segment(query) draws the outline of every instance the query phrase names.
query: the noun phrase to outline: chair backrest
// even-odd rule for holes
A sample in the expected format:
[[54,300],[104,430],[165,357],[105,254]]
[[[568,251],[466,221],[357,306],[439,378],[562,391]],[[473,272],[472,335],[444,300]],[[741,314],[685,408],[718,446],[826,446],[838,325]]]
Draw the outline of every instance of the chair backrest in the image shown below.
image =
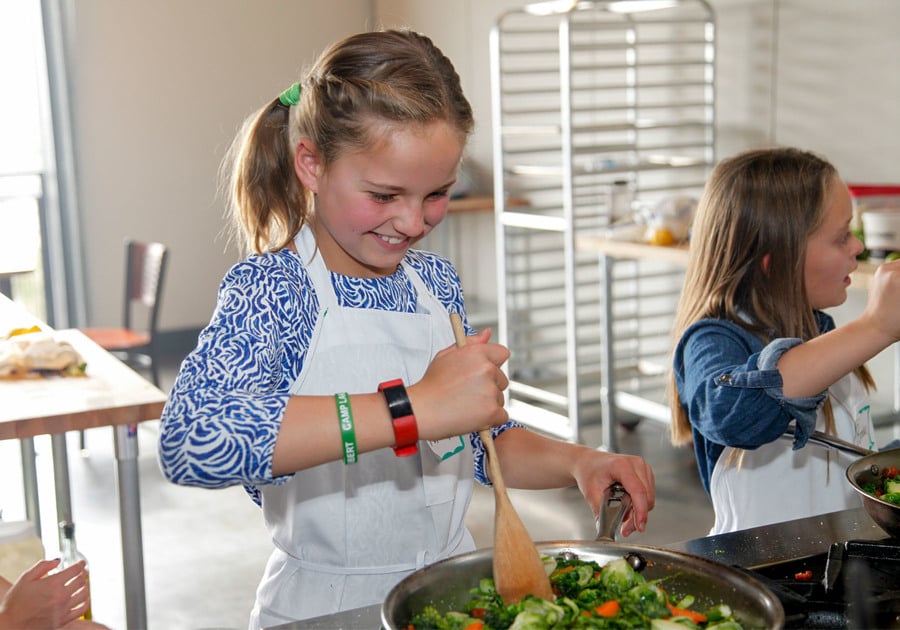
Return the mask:
[[146,325],[152,340],[156,333],[168,252],[168,248],[163,243],[128,240],[126,244],[126,279],[124,313],[123,320],[125,328],[133,328],[133,308],[140,303],[146,311]]

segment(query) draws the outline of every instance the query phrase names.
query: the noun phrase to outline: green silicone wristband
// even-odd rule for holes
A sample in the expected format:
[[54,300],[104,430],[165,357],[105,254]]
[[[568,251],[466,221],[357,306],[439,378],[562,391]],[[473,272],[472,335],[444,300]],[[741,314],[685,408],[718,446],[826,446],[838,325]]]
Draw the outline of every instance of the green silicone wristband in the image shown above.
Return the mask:
[[335,398],[343,446],[343,450],[342,454],[344,463],[349,465],[357,462],[357,446],[353,419],[349,396],[347,393],[336,393]]

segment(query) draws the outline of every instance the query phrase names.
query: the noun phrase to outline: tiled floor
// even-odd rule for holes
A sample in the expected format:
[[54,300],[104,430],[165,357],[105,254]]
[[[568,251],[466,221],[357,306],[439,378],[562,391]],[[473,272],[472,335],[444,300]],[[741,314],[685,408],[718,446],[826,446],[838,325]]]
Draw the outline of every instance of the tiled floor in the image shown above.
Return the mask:
[[[148,623],[150,630],[245,628],[257,583],[271,547],[258,509],[238,487],[213,491],[172,486],[161,477],[154,452],[158,424],[151,421],[140,426],[140,466]],[[109,429],[95,429],[87,432],[88,457],[80,456],[76,434],[70,435],[69,461],[74,518],[79,546],[92,563],[92,580],[95,618],[118,630],[126,628],[112,435]],[[700,484],[690,450],[670,447],[665,428],[645,420],[633,431],[621,431],[621,450],[644,455],[653,465],[657,481],[657,504],[645,533],[630,537],[627,541],[653,545],[663,545],[705,535],[712,523],[712,511]],[[510,491],[511,499],[535,540],[590,539],[595,535],[592,515],[576,489],[534,492]],[[0,472],[4,479],[0,492],[0,508],[6,521],[24,518],[18,444],[0,441]],[[48,555],[56,554],[56,541],[49,439],[36,441],[41,492],[43,539]],[[493,527],[493,496],[490,490],[478,487],[467,521],[479,546],[491,546]],[[165,372],[164,388],[172,384],[174,366]],[[592,428],[587,430],[587,442],[591,443]]]

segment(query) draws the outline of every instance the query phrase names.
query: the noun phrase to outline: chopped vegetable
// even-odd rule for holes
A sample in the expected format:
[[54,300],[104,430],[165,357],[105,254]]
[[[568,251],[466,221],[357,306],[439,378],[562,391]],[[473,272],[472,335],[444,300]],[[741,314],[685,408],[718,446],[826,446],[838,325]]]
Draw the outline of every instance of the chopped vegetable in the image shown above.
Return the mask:
[[620,608],[619,602],[616,600],[609,600],[594,608],[594,612],[598,615],[604,617],[613,617],[619,612]]
[[548,561],[543,558],[556,598],[553,602],[529,595],[516,603],[506,605],[496,590],[492,580],[484,577],[472,591],[464,610],[440,614],[434,606],[427,606],[412,618],[407,630],[555,630],[601,628],[651,628],[655,630],[741,630],[740,624],[734,619],[731,607],[723,603],[703,611],[694,609],[695,597],[689,593],[671,602],[661,580],[648,580],[623,558],[617,558],[602,566],[592,561],[584,561],[570,555],[560,555]]
[[794,578],[798,581],[811,581],[813,578],[813,574],[812,570],[804,570],[806,571],[796,572]]
[[871,495],[882,500],[896,505],[900,505],[900,471],[897,467],[892,465],[882,469],[875,481],[860,485],[861,489]]
[[28,327],[24,327],[14,328],[7,333],[7,338],[11,338],[15,336],[37,332],[41,331],[40,327],[36,325]]
[[669,604],[668,608],[673,617],[686,617],[694,622],[694,623],[699,624],[706,622],[707,618],[706,616],[686,608],[680,608]]

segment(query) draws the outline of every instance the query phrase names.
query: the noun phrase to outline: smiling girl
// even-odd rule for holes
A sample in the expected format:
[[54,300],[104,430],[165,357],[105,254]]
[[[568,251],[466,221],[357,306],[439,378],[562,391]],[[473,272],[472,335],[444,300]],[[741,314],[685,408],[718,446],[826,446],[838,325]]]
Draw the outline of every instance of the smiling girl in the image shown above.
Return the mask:
[[[848,455],[806,442],[815,428],[868,448],[874,447],[868,392],[874,383],[864,363],[900,338],[900,264],[884,264],[877,270],[864,313],[840,329],[823,310],[843,303],[863,245],[851,232],[852,204],[848,189],[831,163],[811,153],[791,148],[752,150],[719,162],[709,179],[692,230],[690,260],[674,330],[676,340],[670,396],[673,444],[693,443],[702,481],[715,509],[714,534],[861,506],[843,475]],[[793,427],[794,445],[782,438]]]
[[653,472],[641,457],[611,454],[541,436],[509,420],[504,404],[506,347],[488,342],[490,329],[472,336],[464,347],[456,348],[449,313],[465,314],[462,287],[454,267],[444,257],[411,248],[443,220],[473,117],[452,64],[427,37],[406,30],[362,33],[336,43],[324,53],[306,77],[249,119],[227,165],[233,215],[250,256],[229,271],[220,287],[216,312],[179,372],[162,417],[158,456],[165,476],[175,483],[213,488],[242,483],[260,506],[274,545],[250,619],[252,629],[379,603],[395,583],[425,565],[475,548],[464,520],[475,480],[489,485],[479,431],[491,428],[507,486],[540,489],[578,485],[596,514],[605,489],[617,480],[630,492],[635,507],[622,526],[624,535],[643,528],[654,501]]

